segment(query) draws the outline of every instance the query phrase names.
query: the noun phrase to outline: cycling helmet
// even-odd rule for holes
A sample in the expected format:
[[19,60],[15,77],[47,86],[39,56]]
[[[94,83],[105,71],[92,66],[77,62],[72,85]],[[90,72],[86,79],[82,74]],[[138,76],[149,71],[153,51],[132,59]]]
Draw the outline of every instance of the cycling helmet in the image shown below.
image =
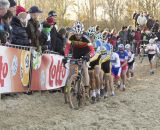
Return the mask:
[[124,50],[124,45],[123,44],[119,44],[118,47],[119,50]]
[[106,52],[107,51],[105,46],[101,46],[100,50],[101,54],[105,54]]
[[125,47],[126,50],[129,50],[131,48],[130,44],[126,44]]
[[102,40],[103,38],[103,37],[102,33],[98,33],[95,35],[95,39],[98,40]]
[[87,31],[87,35],[90,37],[95,35],[96,33],[96,28],[93,26],[89,27],[89,29]]
[[106,31],[105,30],[102,34],[104,42],[105,41],[106,41],[108,37],[106,36],[108,36],[108,32]]
[[149,40],[150,45],[151,44],[154,44],[155,42],[155,38],[154,40],[153,38]]
[[84,30],[84,27],[83,23],[82,23],[79,21],[78,21],[74,24],[73,28],[75,33],[78,34],[83,34]]

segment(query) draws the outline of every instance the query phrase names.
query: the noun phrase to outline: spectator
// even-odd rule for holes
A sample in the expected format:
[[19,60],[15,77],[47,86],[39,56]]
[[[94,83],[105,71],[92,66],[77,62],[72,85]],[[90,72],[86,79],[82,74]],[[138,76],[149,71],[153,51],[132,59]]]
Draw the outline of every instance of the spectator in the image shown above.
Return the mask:
[[149,19],[149,15],[148,12],[144,12],[143,14],[146,18],[148,20]]
[[137,14],[137,12],[135,10],[132,17],[135,21],[135,18]]
[[154,21],[152,17],[150,15],[148,21],[147,19],[147,24],[146,25],[149,30],[151,30],[154,24]]
[[10,5],[11,4],[7,1],[9,0],[1,0],[0,3],[0,44],[3,43],[7,42],[6,41],[7,34],[6,33],[3,21],[2,22],[2,17],[6,14],[8,9]]
[[120,42],[123,44],[126,44],[127,42],[128,36],[127,27],[125,26],[123,26],[121,31],[119,33]]
[[147,20],[146,16],[142,13],[141,12],[140,17],[139,15],[137,21],[138,25],[141,25],[139,26],[144,27],[146,25],[147,21]]
[[1,0],[0,3],[0,19],[1,21],[1,17],[5,15],[6,14],[8,9],[10,5],[11,4],[7,1],[9,0]]
[[132,45],[135,34],[132,28],[133,27],[129,25],[127,30],[128,34],[127,33],[128,40],[128,42],[132,47],[131,43]]
[[[2,17],[2,20],[4,24],[4,29],[8,33],[8,37],[5,39],[8,40],[6,41],[7,42],[7,41],[11,41],[11,21],[12,21],[12,17],[13,17],[13,15],[12,12],[9,10],[7,11],[7,13]],[[7,38],[8,38],[8,39]]]
[[9,9],[15,17],[16,14],[16,5],[17,5],[15,0],[9,0],[10,4],[10,8]]
[[138,27],[137,30],[135,32],[135,42],[136,54],[139,54],[140,50],[141,39],[142,35],[141,37],[141,31]]
[[138,11],[135,15],[135,19],[134,17],[135,21],[135,27],[139,26],[138,25],[137,20],[140,15],[140,13]]
[[114,28],[111,32],[110,37],[108,40],[108,42],[112,44],[113,48],[116,49],[117,38],[116,34],[117,35],[115,31],[115,30]]
[[156,37],[159,39],[157,40],[160,44],[160,28],[156,34]]
[[57,16],[56,12],[52,10],[52,11],[49,12],[48,15],[49,18],[53,19],[54,23],[53,28],[51,30],[51,46],[53,47],[51,47],[54,52],[55,50],[55,48],[57,47],[55,47],[57,39],[57,33],[58,35],[57,31],[56,26],[55,28]]
[[29,40],[31,46],[36,47],[36,50],[41,52],[41,48],[40,41],[39,42],[41,32],[40,31],[40,24],[38,20],[38,18],[41,12],[42,14],[42,11],[36,6],[32,6],[29,10],[28,13],[30,13],[31,17],[32,18],[28,21],[27,32]]
[[50,50],[51,46],[51,39],[50,35],[51,29],[51,25],[45,21],[43,24],[43,28],[40,36],[40,43],[42,46],[42,51],[49,50]]
[[15,18],[13,19],[11,24],[13,29],[12,30],[12,41],[11,43],[16,45],[29,46],[29,41],[28,36],[26,30],[26,29],[28,22],[28,14],[26,13],[24,8],[20,6],[17,7],[18,12],[17,13],[17,17],[13,17]]
[[158,32],[159,28],[159,22],[160,21],[156,20],[153,26],[152,31],[156,33]]
[[65,40],[66,36],[66,29],[65,28],[61,28],[58,33],[57,38],[55,51],[59,53],[60,55],[64,55],[64,49],[66,38]]
[[96,25],[96,32],[99,33],[100,31],[100,26],[98,25]]

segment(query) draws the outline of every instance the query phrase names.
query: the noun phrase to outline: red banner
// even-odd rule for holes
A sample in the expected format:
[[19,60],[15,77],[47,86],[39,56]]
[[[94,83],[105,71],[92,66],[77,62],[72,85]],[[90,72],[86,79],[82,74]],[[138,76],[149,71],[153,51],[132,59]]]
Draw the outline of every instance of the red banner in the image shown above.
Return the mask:
[[33,64],[32,77],[31,86],[31,90],[47,90],[56,89],[64,86],[65,85],[68,74],[68,70],[66,70],[63,66],[62,61],[63,57],[59,55],[53,54],[44,54],[41,56],[37,56],[39,55],[35,52],[34,51],[33,58]]
[[30,62],[30,55],[31,55],[30,51],[22,50],[14,48],[2,46],[0,46],[0,82],[0,93],[7,93],[18,92],[22,92],[26,91],[29,84],[29,80]]

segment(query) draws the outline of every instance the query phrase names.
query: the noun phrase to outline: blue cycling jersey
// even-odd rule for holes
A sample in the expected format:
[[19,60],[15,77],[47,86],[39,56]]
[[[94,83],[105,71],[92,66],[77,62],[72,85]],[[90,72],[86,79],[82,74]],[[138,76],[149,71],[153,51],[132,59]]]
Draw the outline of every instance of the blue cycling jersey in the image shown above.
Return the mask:
[[127,51],[117,51],[117,53],[119,56],[121,62],[123,62],[127,60],[128,60],[128,55]]

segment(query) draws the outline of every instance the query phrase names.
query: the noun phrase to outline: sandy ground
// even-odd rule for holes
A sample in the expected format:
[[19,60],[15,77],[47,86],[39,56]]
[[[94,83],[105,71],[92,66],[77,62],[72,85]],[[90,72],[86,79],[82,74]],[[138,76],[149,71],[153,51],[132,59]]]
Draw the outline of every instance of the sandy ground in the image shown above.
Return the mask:
[[9,97],[0,101],[0,130],[160,130],[160,67],[156,72],[154,76],[150,76],[148,72],[148,68],[147,62],[142,63],[144,64],[139,64],[139,67],[137,68],[135,78],[128,82],[128,86],[126,91],[122,92],[116,91],[116,97],[110,97],[107,99],[93,105],[87,106],[79,110],[71,110],[68,105],[64,104],[63,95],[59,93],[50,94],[46,92],[41,95],[40,93],[36,93],[30,96],[24,95],[23,94],[13,98]]

